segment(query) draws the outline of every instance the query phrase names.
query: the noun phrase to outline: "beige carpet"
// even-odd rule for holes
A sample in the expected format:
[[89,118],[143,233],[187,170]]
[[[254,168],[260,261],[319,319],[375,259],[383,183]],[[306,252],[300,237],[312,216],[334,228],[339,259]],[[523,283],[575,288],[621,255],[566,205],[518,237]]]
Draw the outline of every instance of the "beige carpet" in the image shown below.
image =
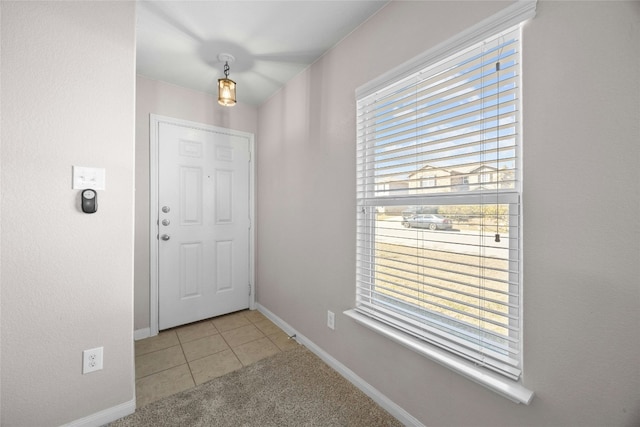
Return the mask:
[[133,414],[110,424],[111,427],[170,426],[190,427],[195,426],[279,426],[403,426],[399,422],[363,393],[303,346],[281,353],[188,390],[141,407]]

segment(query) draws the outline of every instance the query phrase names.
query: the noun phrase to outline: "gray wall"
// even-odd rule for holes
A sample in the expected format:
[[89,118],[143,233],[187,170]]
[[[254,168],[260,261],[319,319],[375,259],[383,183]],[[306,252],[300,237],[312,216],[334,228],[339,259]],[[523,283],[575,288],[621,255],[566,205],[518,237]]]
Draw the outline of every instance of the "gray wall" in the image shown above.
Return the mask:
[[[131,2],[1,2],[1,157],[1,248],[1,370],[2,412],[0,422],[3,426],[56,426],[121,405],[134,406],[133,308],[134,99],[135,87],[135,4]],[[99,191],[99,211],[91,216],[79,211],[79,191],[70,189],[72,165],[106,168],[106,191]],[[82,350],[104,346],[104,370],[82,376]]]
[[[525,26],[523,38],[524,181],[523,200],[524,252],[524,384],[537,393],[530,406],[517,405],[352,322],[341,313],[354,305],[355,265],[355,88],[507,6],[504,2],[393,2],[259,108],[257,285],[259,302],[428,426],[628,426],[640,424],[640,333],[640,220],[640,128],[640,2],[539,2],[537,16]],[[335,332],[325,327],[327,309],[337,313]]]

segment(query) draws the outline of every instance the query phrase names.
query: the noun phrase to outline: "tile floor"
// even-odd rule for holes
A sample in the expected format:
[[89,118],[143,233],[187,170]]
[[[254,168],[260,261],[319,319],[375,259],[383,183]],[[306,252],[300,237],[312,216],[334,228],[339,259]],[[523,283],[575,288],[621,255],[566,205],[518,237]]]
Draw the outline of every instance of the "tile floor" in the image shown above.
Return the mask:
[[212,379],[253,363],[261,359],[298,346],[294,340],[290,340],[284,332],[259,312],[246,310],[163,331],[159,335],[135,342],[136,394],[138,408],[151,402],[193,387]]

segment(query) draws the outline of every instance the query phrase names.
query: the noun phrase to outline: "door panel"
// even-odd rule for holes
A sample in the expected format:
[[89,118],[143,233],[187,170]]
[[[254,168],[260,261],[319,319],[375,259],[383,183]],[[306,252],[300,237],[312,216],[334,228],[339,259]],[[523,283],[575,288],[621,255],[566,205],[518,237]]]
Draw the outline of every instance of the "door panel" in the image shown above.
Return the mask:
[[250,229],[249,206],[250,182],[249,178],[250,156],[249,138],[166,123],[160,123],[158,145],[158,224],[159,230],[158,251],[158,295],[159,329],[164,329],[243,309],[249,308],[249,233]]
[[232,270],[233,262],[233,241],[216,241],[216,276],[217,292],[233,290]]
[[202,225],[203,195],[202,169],[194,167],[180,167],[180,203],[181,225]]
[[186,243],[180,245],[180,264],[179,268],[180,274],[179,281],[180,295],[180,299],[196,297],[200,297],[202,293],[202,272],[201,265],[203,254],[201,241],[196,243]]

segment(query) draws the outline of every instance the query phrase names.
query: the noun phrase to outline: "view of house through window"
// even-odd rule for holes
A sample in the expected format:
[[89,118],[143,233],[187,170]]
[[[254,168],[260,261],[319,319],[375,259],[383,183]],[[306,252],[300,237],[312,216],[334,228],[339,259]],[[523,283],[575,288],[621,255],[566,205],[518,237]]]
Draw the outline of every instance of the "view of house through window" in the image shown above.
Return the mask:
[[358,99],[358,214],[356,310],[399,330],[514,379],[520,375],[520,212],[520,127],[519,30],[514,28],[471,46],[394,83]]

